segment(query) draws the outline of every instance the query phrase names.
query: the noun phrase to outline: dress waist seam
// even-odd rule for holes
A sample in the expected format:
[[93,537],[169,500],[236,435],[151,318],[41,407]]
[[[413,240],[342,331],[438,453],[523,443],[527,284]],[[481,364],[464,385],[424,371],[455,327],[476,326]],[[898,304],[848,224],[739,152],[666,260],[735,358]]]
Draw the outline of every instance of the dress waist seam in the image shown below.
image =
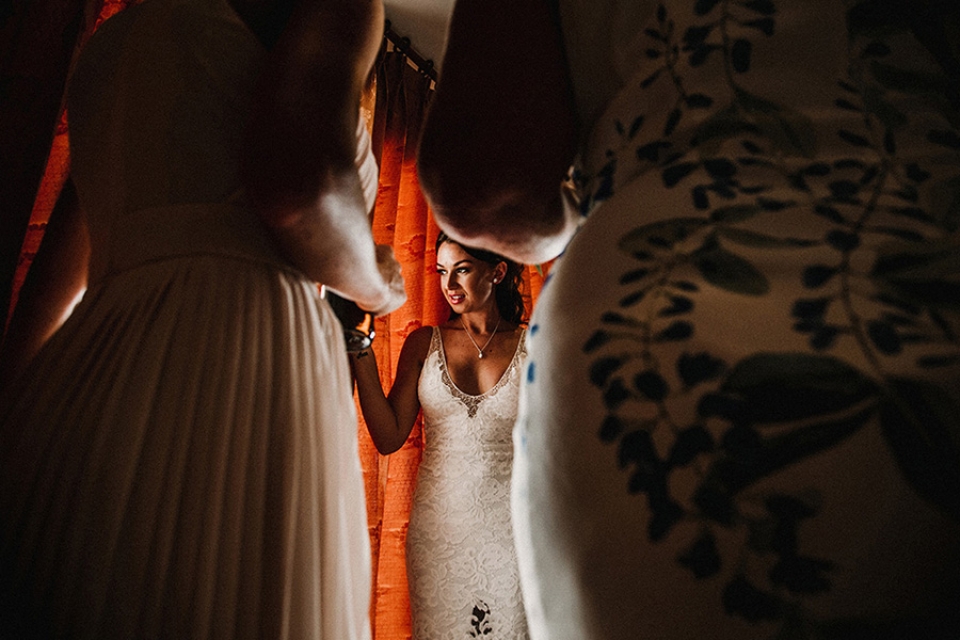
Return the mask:
[[94,252],[91,260],[90,283],[99,283],[137,268],[169,260],[207,256],[246,261],[268,265],[302,278],[307,278],[278,253],[260,222],[249,208],[236,203],[212,203],[177,205],[149,208],[127,214],[109,229],[105,250]]

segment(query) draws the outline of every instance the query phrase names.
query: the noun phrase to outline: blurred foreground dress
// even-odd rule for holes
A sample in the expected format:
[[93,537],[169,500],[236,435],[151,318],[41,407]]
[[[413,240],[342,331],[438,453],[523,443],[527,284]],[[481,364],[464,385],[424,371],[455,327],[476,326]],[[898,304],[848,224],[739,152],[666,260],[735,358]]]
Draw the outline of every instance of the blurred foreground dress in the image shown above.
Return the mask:
[[[149,0],[106,21],[85,49],[69,92],[72,172],[93,239],[90,284],[83,299],[0,405],[0,572],[4,585],[0,637],[351,639],[369,638],[370,561],[353,402],[341,327],[315,285],[278,255],[241,195],[238,168],[240,143],[265,50],[224,0]],[[376,191],[376,168],[365,132],[360,132],[357,155],[369,203]]]
[[580,166],[586,221],[554,268],[532,316],[513,475],[515,530],[531,635],[536,640],[958,637],[957,605],[960,601],[960,105],[957,86],[910,29],[930,4],[886,1],[558,0],[579,114],[586,130]]

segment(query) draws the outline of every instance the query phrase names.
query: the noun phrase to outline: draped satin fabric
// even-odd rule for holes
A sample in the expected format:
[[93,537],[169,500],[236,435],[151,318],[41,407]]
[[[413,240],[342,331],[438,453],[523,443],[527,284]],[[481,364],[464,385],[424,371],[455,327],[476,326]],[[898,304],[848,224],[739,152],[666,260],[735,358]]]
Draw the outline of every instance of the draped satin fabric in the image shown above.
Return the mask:
[[[417,327],[442,323],[449,311],[435,276],[435,243],[438,231],[418,183],[415,162],[416,144],[423,118],[433,90],[431,80],[412,66],[400,51],[385,51],[376,70],[375,92],[365,98],[363,106],[380,166],[379,192],[373,218],[375,242],[392,245],[403,268],[408,300],[404,306],[388,316],[377,319],[374,346],[384,387],[390,389],[404,338]],[[413,490],[424,441],[419,420],[407,442],[397,453],[384,457],[377,452],[361,419],[359,453],[364,474],[373,571],[373,596],[371,606],[373,637],[379,640],[400,640],[412,637],[404,548]],[[13,284],[10,311],[16,303],[16,296],[42,239],[44,228],[70,170],[67,113],[60,113],[43,177],[31,213],[29,227],[23,239]],[[135,0],[103,0],[80,37],[81,44],[103,20],[133,4]],[[544,281],[543,270],[530,266],[525,270],[523,288],[528,315]]]

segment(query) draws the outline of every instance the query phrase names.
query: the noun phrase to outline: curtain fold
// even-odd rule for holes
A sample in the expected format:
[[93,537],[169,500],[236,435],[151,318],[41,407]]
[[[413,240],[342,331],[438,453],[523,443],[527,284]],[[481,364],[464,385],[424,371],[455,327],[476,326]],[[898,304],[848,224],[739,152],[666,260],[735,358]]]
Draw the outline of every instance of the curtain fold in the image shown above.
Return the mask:
[[[418,327],[443,323],[449,311],[440,290],[435,270],[436,256],[434,246],[438,232],[417,179],[415,158],[418,135],[433,92],[432,79],[412,66],[402,52],[385,50],[376,69],[375,96],[367,96],[364,106],[380,167],[380,182],[373,220],[374,241],[393,246],[401,264],[409,301],[397,311],[376,320],[374,346],[384,387],[390,389],[404,338]],[[412,636],[404,547],[417,469],[425,443],[420,419],[402,449],[388,457],[378,454],[361,418],[359,429],[361,462],[364,476],[373,567],[373,590],[371,620],[375,640],[404,640]],[[11,255],[19,264],[14,277],[0,272],[13,294],[12,303],[42,238],[44,228],[69,171],[68,125],[61,107],[63,84],[51,71],[48,90],[55,92],[59,124],[52,138],[46,121],[31,122],[19,143],[41,144],[40,154],[48,157],[38,191],[32,199],[29,228],[18,230],[9,224],[13,212],[4,208],[3,229],[7,235],[2,256],[10,262]],[[103,20],[140,0],[88,0],[93,8],[76,38],[83,43]],[[544,279],[539,268],[526,268],[523,293],[529,314]],[[61,73],[66,77],[73,55],[61,59]],[[69,33],[62,24],[56,24],[56,34]],[[16,108],[26,111],[28,100]],[[82,10],[83,0],[74,0]],[[24,165],[35,160],[21,159]]]

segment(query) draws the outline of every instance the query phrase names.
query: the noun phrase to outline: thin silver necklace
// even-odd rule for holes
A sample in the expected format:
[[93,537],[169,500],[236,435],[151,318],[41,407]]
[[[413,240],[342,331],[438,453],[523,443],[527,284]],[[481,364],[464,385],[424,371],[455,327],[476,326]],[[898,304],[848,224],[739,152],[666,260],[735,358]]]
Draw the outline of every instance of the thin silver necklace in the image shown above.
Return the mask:
[[482,348],[478,345],[467,326],[464,322],[461,315],[459,319],[467,335],[471,342],[478,351],[478,358],[480,359],[484,358],[484,352],[491,342],[499,327],[502,317],[498,318],[498,321],[495,327],[487,341]]

